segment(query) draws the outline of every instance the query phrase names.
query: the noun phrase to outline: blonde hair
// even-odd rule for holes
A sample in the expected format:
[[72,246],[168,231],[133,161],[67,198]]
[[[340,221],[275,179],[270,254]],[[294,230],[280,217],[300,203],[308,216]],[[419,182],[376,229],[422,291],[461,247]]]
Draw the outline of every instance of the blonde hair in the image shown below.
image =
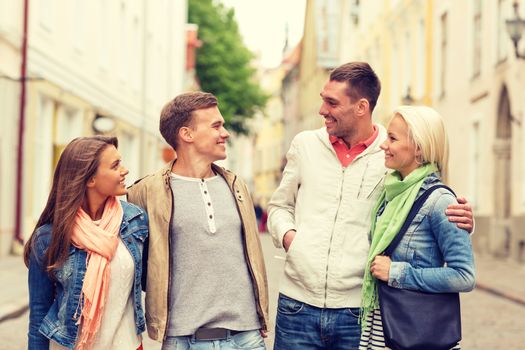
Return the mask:
[[396,116],[402,117],[408,126],[408,131],[409,137],[419,149],[421,153],[421,157],[418,161],[424,164],[430,163],[436,165],[440,172],[442,180],[445,181],[447,177],[448,167],[448,161],[449,151],[448,140],[443,119],[439,113],[432,108],[425,106],[400,106],[394,110],[392,118]]

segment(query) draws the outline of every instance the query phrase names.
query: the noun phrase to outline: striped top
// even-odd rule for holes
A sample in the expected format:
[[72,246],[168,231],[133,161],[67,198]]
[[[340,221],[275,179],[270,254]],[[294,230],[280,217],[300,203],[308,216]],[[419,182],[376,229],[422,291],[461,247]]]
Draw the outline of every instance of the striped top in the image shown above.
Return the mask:
[[[380,308],[374,310],[367,316],[367,324],[366,328],[362,332],[360,341],[359,350],[379,350],[390,349],[385,346],[385,344]],[[461,350],[459,343],[450,350]]]

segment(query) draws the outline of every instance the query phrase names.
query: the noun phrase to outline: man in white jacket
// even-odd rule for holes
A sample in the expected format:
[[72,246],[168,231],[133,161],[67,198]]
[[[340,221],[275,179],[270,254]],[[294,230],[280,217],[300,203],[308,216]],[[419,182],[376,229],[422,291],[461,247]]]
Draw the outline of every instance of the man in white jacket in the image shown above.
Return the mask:
[[[382,190],[386,169],[384,165],[384,154],[379,147],[387,137],[384,127],[372,123],[372,113],[380,93],[380,81],[370,66],[363,62],[351,62],[334,69],[321,93],[322,103],[319,113],[325,120],[325,128],[301,132],[295,137],[287,154],[287,162],[280,185],[272,197],[268,207],[268,227],[277,247],[283,247],[287,252],[283,278],[281,282],[276,324],[275,350],[344,349],[358,349],[361,327],[358,321],[361,302],[362,279],[369,248],[368,236],[371,220],[371,210]],[[471,231],[473,223],[471,210],[468,204],[460,204],[447,210],[450,220],[458,222],[458,226]]]

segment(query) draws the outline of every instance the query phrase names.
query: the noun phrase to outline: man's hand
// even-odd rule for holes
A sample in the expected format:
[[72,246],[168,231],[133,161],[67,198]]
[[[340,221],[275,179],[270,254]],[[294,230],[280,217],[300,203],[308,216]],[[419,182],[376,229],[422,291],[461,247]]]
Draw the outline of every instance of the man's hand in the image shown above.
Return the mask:
[[456,223],[458,227],[465,230],[470,233],[472,232],[474,220],[472,210],[465,197],[458,197],[457,200],[459,204],[453,205],[449,205],[445,213],[448,217],[449,221]]
[[296,230],[290,230],[286,232],[283,238],[283,246],[286,252],[288,252],[288,250],[291,244],[294,239],[296,234]]
[[390,257],[381,255],[379,255],[374,258],[374,260],[371,265],[370,270],[372,275],[376,278],[383,281],[388,282],[389,278],[389,273],[391,262],[391,261]]

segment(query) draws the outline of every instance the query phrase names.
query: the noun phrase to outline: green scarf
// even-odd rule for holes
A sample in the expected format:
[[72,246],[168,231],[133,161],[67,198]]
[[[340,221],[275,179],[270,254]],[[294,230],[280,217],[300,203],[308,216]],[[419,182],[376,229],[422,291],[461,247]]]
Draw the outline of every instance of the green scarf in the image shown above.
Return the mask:
[[[363,330],[365,329],[367,316],[370,312],[379,307],[378,302],[376,278],[371,275],[370,268],[371,264],[376,256],[380,254],[387,248],[401,228],[408,215],[422,184],[427,176],[437,171],[437,167],[432,164],[426,164],[412,171],[405,179],[401,179],[400,173],[396,171],[386,176],[385,181],[385,187],[372,212],[371,243],[363,281],[362,292],[361,321]],[[386,200],[386,205],[381,216],[377,219],[377,212]]]

